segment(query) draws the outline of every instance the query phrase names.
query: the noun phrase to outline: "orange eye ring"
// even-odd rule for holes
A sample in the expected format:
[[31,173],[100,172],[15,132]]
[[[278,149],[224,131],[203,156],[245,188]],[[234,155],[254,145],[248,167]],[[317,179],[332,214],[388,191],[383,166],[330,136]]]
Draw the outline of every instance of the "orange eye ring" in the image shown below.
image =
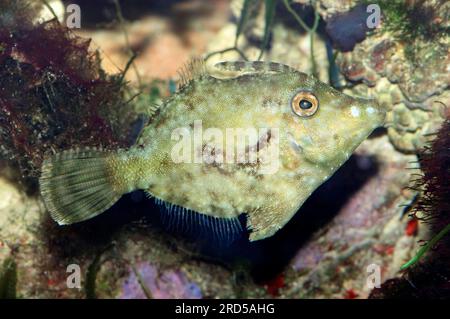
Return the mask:
[[292,98],[291,102],[291,106],[294,112],[298,115],[302,117],[309,117],[313,115],[317,112],[319,106],[319,102],[316,96],[312,93],[308,91],[300,91]]

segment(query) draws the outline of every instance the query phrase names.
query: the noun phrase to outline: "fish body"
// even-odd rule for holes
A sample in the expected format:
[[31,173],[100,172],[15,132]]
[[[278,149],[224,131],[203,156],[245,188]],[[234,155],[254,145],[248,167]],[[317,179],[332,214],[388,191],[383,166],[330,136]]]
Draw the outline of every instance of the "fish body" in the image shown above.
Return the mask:
[[40,183],[42,196],[53,218],[60,224],[69,224],[92,218],[108,208],[123,194],[140,188],[159,201],[210,217],[233,220],[243,213],[247,214],[247,227],[250,231],[250,240],[258,240],[271,236],[288,222],[314,190],[330,177],[349,157],[357,146],[377,127],[383,125],[385,113],[374,101],[351,97],[336,90],[312,77],[281,64],[260,62],[222,62],[215,67],[226,76],[220,77],[207,70],[199,60],[188,71],[182,74],[183,86],[159,108],[151,121],[143,130],[136,144],[127,150],[108,152],[94,149],[64,152],[44,161]]

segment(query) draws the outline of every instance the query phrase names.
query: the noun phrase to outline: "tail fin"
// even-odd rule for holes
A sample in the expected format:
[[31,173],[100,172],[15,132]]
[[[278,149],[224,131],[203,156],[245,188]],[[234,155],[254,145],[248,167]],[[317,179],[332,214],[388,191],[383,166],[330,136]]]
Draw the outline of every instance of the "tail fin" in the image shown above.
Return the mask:
[[108,161],[114,153],[93,149],[85,149],[80,151],[66,151],[51,158],[44,161],[42,168],[42,172],[39,181],[41,193],[47,208],[50,212],[53,219],[61,225],[75,223],[89,219],[98,215],[113,205],[121,196],[124,192],[119,190],[114,186],[112,172],[109,168]]

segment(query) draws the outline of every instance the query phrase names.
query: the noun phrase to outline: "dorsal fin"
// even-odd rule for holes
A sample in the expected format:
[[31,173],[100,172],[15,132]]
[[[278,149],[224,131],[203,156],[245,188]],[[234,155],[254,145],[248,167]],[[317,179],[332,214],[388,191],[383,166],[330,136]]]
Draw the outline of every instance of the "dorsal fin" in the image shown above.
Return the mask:
[[155,202],[160,209],[162,225],[169,231],[174,232],[187,236],[192,236],[199,237],[202,239],[212,239],[216,244],[228,246],[243,234],[244,230],[238,217],[230,218],[221,218],[199,213],[195,211],[176,205],[169,203],[155,197]]
[[296,70],[284,64],[276,62],[260,61],[226,61],[224,62],[219,62],[214,65],[214,71],[220,72],[220,76],[230,76],[228,77],[239,76],[245,74],[255,74],[274,73],[295,72]]
[[211,68],[207,67],[204,59],[198,57],[194,57],[178,70],[179,80],[178,88],[180,89],[185,87],[192,81],[201,78],[202,76],[209,75],[219,78],[230,78],[239,76],[245,74],[283,73],[286,72],[295,72],[295,69],[282,63],[265,61],[230,61],[218,62]]
[[178,70],[179,80],[178,88],[180,89],[186,86],[193,80],[198,79],[207,74],[207,69],[205,63],[203,59],[199,57],[195,57],[190,60],[182,67]]

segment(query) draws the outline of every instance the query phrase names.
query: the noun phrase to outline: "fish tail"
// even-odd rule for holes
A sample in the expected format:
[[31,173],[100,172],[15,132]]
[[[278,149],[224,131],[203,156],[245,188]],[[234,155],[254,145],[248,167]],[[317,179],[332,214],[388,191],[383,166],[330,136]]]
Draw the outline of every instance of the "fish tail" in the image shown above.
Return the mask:
[[39,181],[40,189],[44,202],[53,219],[60,225],[70,224],[86,220],[95,217],[109,208],[125,193],[132,190],[121,176],[120,168],[125,165],[117,165],[120,161],[117,153],[105,151],[98,149],[87,148],[80,150],[70,150],[55,155],[43,162],[41,174]]

